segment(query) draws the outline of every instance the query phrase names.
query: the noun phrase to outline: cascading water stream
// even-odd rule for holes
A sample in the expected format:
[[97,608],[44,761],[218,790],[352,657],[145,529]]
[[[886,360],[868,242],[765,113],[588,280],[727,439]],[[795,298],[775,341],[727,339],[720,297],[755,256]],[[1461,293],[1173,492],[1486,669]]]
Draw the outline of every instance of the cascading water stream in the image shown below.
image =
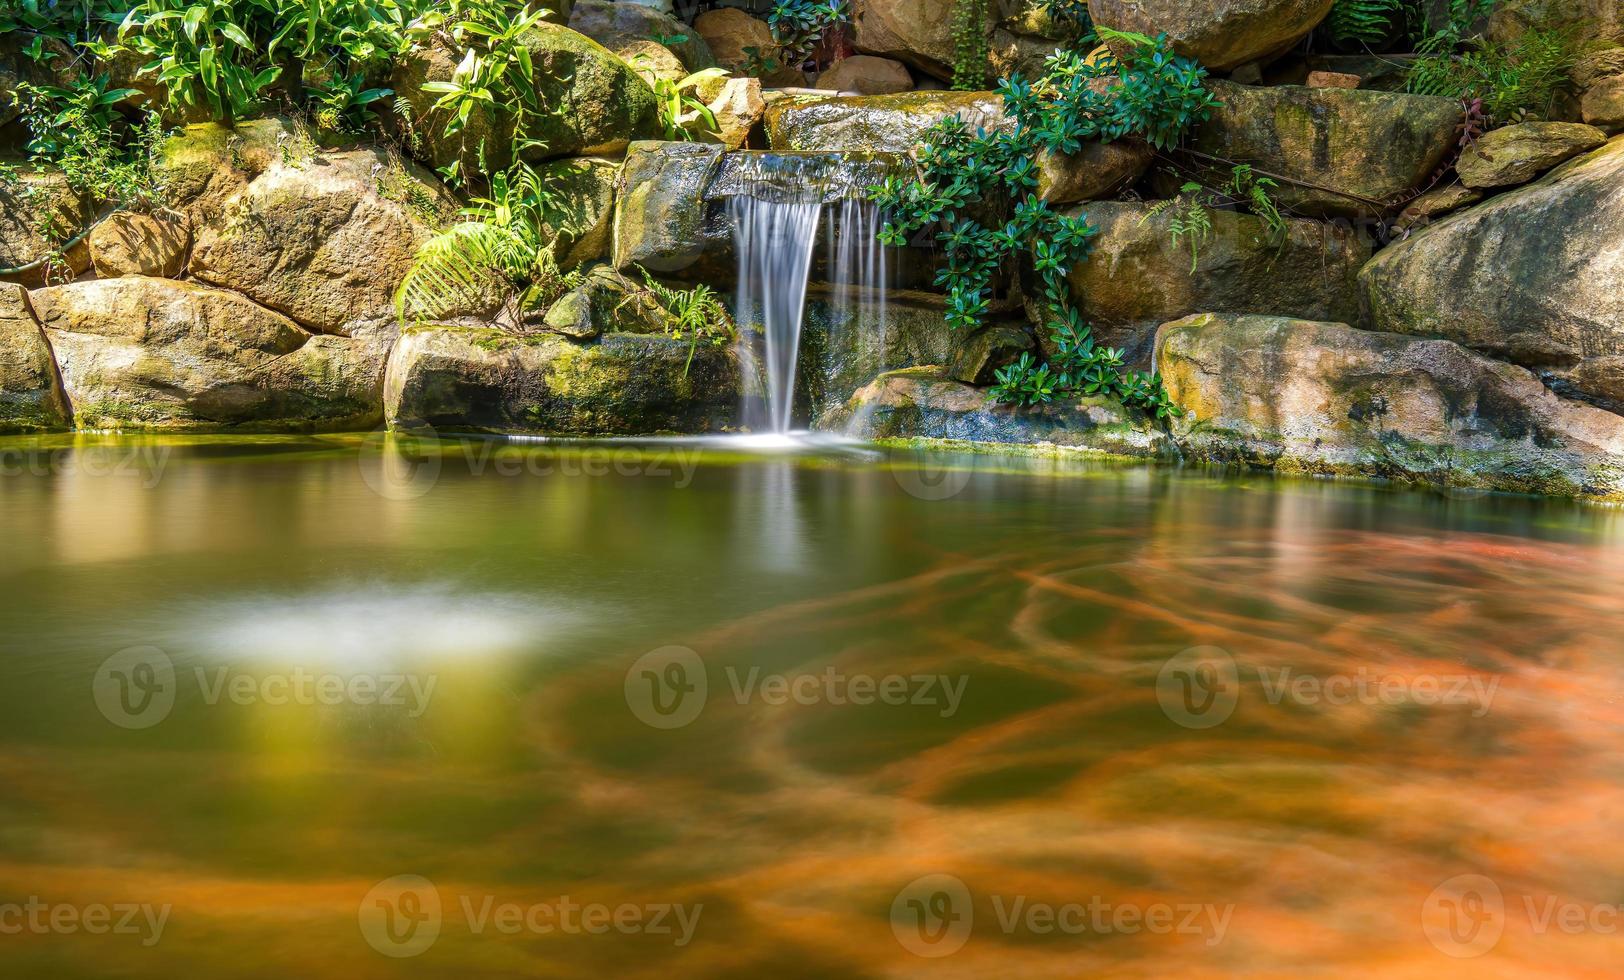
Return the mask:
[[885,338],[886,250],[877,240],[882,221],[878,209],[855,194],[864,183],[841,169],[840,157],[740,154],[735,187],[727,200],[738,269],[736,308],[740,327],[738,349],[742,369],[763,378],[766,399],[746,398],[742,422],[754,432],[780,435],[792,431],[804,321],[820,235],[827,243],[819,279],[826,284],[832,320],[850,327],[846,340],[864,353],[877,354]]

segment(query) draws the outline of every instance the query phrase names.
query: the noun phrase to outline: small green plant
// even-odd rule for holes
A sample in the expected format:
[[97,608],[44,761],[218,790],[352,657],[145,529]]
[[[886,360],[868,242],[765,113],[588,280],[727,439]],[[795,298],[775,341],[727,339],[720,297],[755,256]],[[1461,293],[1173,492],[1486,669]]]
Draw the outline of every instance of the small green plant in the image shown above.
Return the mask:
[[1255,174],[1251,165],[1240,164],[1233,167],[1228,181],[1220,187],[1213,188],[1194,181],[1183,184],[1177,197],[1156,203],[1141,220],[1140,224],[1165,214],[1171,214],[1170,227],[1171,242],[1176,248],[1187,241],[1192,257],[1191,273],[1198,268],[1201,248],[1212,234],[1212,211],[1233,206],[1245,207],[1266,222],[1270,243],[1277,246],[1283,243],[1287,234],[1287,224],[1272,193],[1279,186],[1273,179]]
[[1420,6],[1413,0],[1336,0],[1325,22],[1325,28],[1337,44],[1373,46],[1381,44],[1403,23],[1408,13]]
[[667,141],[691,140],[695,134],[717,134],[718,123],[714,113],[697,94],[698,88],[708,82],[728,76],[728,71],[720,68],[710,68],[691,74],[677,81],[661,77],[653,78],[652,83]]
[[1547,118],[1561,95],[1571,87],[1570,72],[1577,58],[1577,45],[1573,31],[1533,28],[1507,44],[1469,41],[1470,49],[1458,54],[1455,48],[1462,43],[1455,32],[1438,33],[1422,45],[1423,56],[1412,66],[1406,89],[1412,93],[1466,100],[1482,99],[1484,112],[1493,125],[1503,125],[1529,118]]
[[986,25],[988,14],[988,0],[955,0],[953,33],[955,45],[952,88],[962,91],[979,91],[986,87],[990,69],[990,55]]
[[709,286],[701,284],[687,290],[663,285],[644,268],[642,275],[648,292],[665,315],[667,334],[676,340],[689,342],[689,350],[683,373],[686,378],[697,349],[702,344],[718,347],[732,341],[736,335],[732,320],[717,294]]
[[561,272],[544,231],[546,217],[558,206],[538,174],[523,163],[493,176],[491,197],[476,198],[462,212],[463,219],[425,243],[396,293],[397,313],[403,323],[496,309],[496,324],[516,331],[527,313],[544,309],[585,280],[579,271]]
[[755,46],[747,46],[742,50],[749,57],[751,71],[755,74],[769,74],[784,68],[800,70],[808,63],[816,49],[830,33],[849,23],[850,13],[847,0],[778,0],[768,16],[768,24],[774,39],[772,50],[763,50]]
[[1032,0],[1032,6],[1049,18],[1051,22],[1067,31],[1077,43],[1085,43],[1094,37],[1094,27],[1088,5],[1087,0]]

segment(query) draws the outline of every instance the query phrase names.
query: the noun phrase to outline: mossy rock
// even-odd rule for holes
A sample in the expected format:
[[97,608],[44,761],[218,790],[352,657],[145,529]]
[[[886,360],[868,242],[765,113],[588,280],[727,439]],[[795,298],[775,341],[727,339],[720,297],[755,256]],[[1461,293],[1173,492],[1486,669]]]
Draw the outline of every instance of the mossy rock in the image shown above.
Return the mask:
[[0,283],[0,434],[40,431],[72,427],[71,411],[61,383],[53,352],[36,318],[26,290],[21,285]]

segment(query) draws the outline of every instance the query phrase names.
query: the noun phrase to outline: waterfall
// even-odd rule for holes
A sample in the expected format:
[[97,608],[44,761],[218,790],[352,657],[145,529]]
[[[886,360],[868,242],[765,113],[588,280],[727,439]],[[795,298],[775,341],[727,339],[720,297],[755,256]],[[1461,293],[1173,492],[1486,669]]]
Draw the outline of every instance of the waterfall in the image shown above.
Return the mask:
[[837,321],[855,326],[849,342],[876,353],[884,343],[887,257],[877,238],[882,224],[878,209],[858,195],[873,179],[863,164],[852,165],[835,154],[784,155],[740,153],[725,177],[727,208],[738,266],[736,309],[740,327],[738,349],[742,369],[765,380],[766,401],[747,398],[741,420],[755,433],[785,434],[792,429],[806,305],[821,233],[826,243],[818,279],[827,284],[830,308]]

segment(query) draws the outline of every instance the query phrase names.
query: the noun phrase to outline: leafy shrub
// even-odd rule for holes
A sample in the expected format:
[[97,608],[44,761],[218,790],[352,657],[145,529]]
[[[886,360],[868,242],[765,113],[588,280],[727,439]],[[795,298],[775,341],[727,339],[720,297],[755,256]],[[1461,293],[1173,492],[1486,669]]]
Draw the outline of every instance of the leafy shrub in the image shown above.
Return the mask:
[[988,38],[985,29],[988,12],[988,0],[955,0],[953,33],[955,46],[952,88],[961,91],[978,91],[985,88],[990,71]]
[[1481,101],[1487,118],[1495,125],[1503,125],[1531,117],[1542,118],[1550,114],[1558,99],[1571,86],[1570,73],[1578,55],[1572,31],[1534,28],[1507,44],[1483,44],[1457,55],[1458,38],[1448,31],[1435,35],[1423,45],[1423,56],[1412,67],[1406,86],[1411,93]]
[[743,49],[750,59],[752,73],[769,74],[783,68],[802,69],[811,58],[814,52],[829,34],[850,22],[850,12],[847,0],[777,0],[767,19],[775,42],[773,50],[764,51],[753,46]]
[[718,130],[718,123],[714,113],[696,93],[697,87],[715,79],[728,77],[728,71],[720,68],[708,68],[675,81],[664,77],[654,77],[651,82],[657,101],[666,141],[687,140],[700,133],[716,134]]
[[1094,35],[1094,27],[1088,5],[1087,0],[1032,0],[1033,7],[1043,13],[1055,24],[1065,29],[1076,39],[1081,42],[1089,40]]
[[[1090,330],[1070,302],[1070,269],[1088,258],[1096,230],[1083,219],[1059,215],[1034,193],[1038,183],[1036,158],[1044,151],[1075,152],[1087,141],[1139,136],[1163,149],[1174,145],[1188,125],[1207,116],[1216,102],[1203,84],[1206,72],[1196,63],[1173,55],[1168,40],[1102,30],[1101,35],[1128,43],[1129,55],[1121,62],[1107,54],[1090,62],[1074,50],[1060,50],[1048,60],[1044,76],[1033,83],[1015,75],[999,84],[1011,130],[970,132],[961,119],[950,117],[931,128],[918,155],[919,180],[891,178],[870,190],[869,197],[887,210],[888,222],[880,236],[883,243],[899,247],[932,228],[946,258],[935,280],[947,293],[947,320],[954,328],[980,326],[989,311],[993,276],[1017,254],[1029,258],[1052,329],[1074,339],[1072,361],[1043,375],[1014,373],[994,391],[1030,404],[1053,378],[1054,392],[1087,390],[1084,378],[1107,379],[1110,393],[1157,412],[1163,406],[1159,384],[1120,370],[1120,360],[1087,342]],[[1042,381],[1036,388],[1022,387],[1028,381]],[[997,215],[990,225],[982,222],[989,213]]]

